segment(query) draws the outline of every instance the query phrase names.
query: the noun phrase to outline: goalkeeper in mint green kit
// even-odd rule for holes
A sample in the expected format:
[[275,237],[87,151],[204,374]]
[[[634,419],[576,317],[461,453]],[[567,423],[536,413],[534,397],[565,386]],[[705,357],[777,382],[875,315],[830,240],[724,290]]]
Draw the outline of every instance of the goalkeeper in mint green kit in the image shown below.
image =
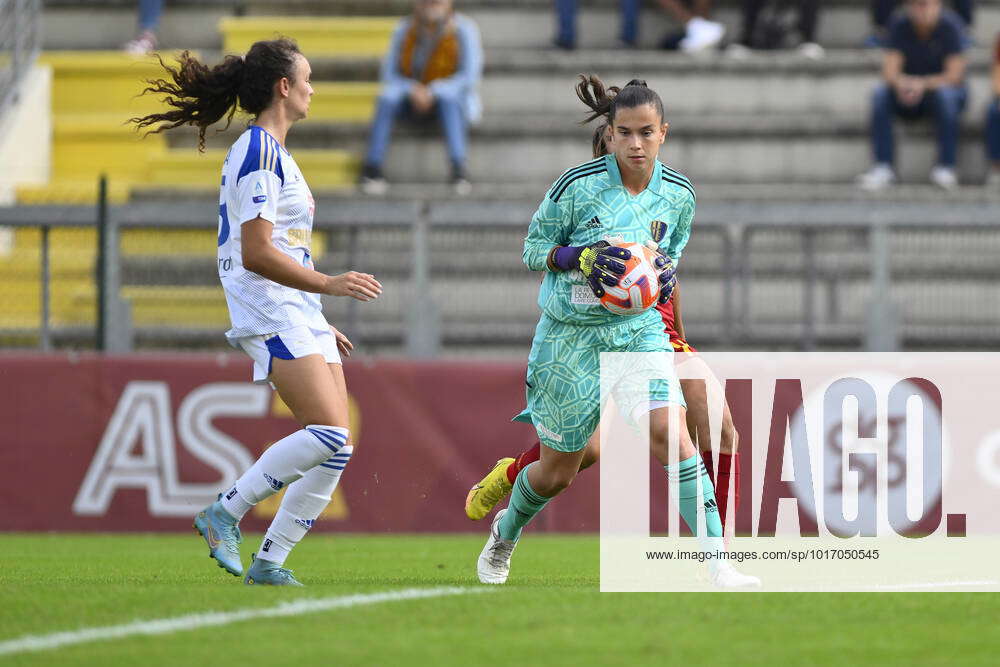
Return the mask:
[[[554,497],[570,485],[579,470],[585,447],[600,421],[600,352],[658,352],[664,361],[657,376],[669,379],[650,382],[649,394],[634,392],[624,401],[616,395],[617,406],[637,422],[648,405],[651,451],[679,485],[678,507],[687,525],[697,534],[697,508],[704,505],[707,530],[701,536],[702,550],[722,552],[722,532],[711,481],[685,427],[684,399],[671,361],[672,348],[657,309],[651,308],[636,315],[616,315],[599,305],[605,286],[615,286],[631,253],[620,245],[635,243],[659,249],[656,265],[659,273],[661,303],[669,299],[674,283],[674,270],[690,235],[696,196],[688,178],[662,164],[656,157],[668,130],[660,97],[642,81],[633,80],[623,88],[606,89],[598,77],[581,77],[576,93],[593,112],[587,121],[602,117],[607,121],[595,131],[595,149],[605,141],[608,154],[568,170],[551,186],[533,218],[524,245],[523,260],[530,270],[546,271],[537,302],[542,312],[529,355],[526,383],[527,408],[514,419],[533,423],[542,445],[540,460],[524,468],[515,480],[508,507],[497,513],[477,567],[482,583],[504,583],[509,575],[510,559],[523,528]],[[679,409],[680,461],[668,461],[668,407]],[[712,580],[724,586],[754,585],[720,558]]]

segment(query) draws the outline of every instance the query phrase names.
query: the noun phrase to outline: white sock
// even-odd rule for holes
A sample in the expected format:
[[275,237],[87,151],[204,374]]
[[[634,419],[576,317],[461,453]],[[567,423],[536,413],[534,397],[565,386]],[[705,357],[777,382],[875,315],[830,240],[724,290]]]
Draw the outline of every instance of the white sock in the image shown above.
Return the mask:
[[343,450],[348,438],[348,429],[332,426],[310,425],[285,437],[272,445],[261,456],[236,482],[233,488],[223,496],[222,503],[225,510],[239,521],[251,507],[282,489],[285,485],[301,478],[310,470]]
[[291,484],[285,493],[280,508],[268,529],[258,554],[259,558],[282,565],[292,549],[305,535],[328,504],[353,451],[353,446],[346,446],[336,455],[310,470],[299,480]]
[[715,554],[713,558],[707,561],[708,569],[710,573],[714,573],[728,565],[725,546],[723,537],[711,537],[699,535],[698,537],[699,547],[703,552]]

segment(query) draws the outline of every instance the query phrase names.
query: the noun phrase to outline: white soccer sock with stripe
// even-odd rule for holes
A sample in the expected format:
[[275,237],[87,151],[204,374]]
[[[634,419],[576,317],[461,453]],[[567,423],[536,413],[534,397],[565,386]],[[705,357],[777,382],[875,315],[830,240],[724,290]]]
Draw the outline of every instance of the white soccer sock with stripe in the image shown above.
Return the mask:
[[284,486],[301,478],[310,470],[340,452],[346,444],[349,432],[346,428],[318,425],[308,425],[273,444],[261,456],[236,482],[232,488],[225,493],[221,501],[224,509],[239,521],[252,506],[281,490]]
[[338,454],[310,470],[299,480],[291,484],[286,491],[280,507],[264,538],[258,557],[282,565],[292,549],[305,535],[328,504],[353,451],[353,446],[345,446]]

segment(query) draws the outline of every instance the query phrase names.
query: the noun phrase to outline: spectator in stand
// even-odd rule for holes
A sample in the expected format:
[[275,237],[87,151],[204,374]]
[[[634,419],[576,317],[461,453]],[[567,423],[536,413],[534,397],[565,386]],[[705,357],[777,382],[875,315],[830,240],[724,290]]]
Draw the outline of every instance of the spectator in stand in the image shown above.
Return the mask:
[[392,36],[389,49],[381,68],[381,89],[372,123],[368,149],[359,183],[363,192],[375,195],[385,194],[388,188],[382,169],[394,122],[399,117],[418,122],[427,122],[436,115],[443,131],[451,164],[451,183],[456,194],[463,195],[471,190],[465,168],[468,126],[479,119],[481,106],[477,88],[481,78],[483,58],[478,27],[471,19],[455,12],[452,0],[415,0],[413,16],[402,19]]
[[931,181],[942,188],[951,189],[958,185],[955,170],[960,118],[967,96],[965,81],[966,60],[964,56],[961,19],[949,10],[943,10],[941,0],[907,0],[905,13],[896,16],[890,24],[882,71],[883,81],[875,90],[872,103],[871,132],[875,161],[874,167],[858,178],[859,185],[866,190],[880,190],[896,182],[894,159],[893,115],[909,120],[930,116],[936,125],[938,159],[930,174]]
[[[671,47],[687,52],[701,51],[718,45],[726,31],[723,24],[709,20],[711,12],[711,0],[657,0],[658,4],[668,12],[684,29],[683,33],[674,41],[675,45]],[[570,50],[576,48],[576,19],[578,4],[577,0],[556,0],[556,5],[558,29],[554,44],[559,48]],[[632,47],[637,46],[640,0],[621,0],[622,24],[620,39],[623,46]]]
[[[875,31],[873,35],[866,40],[865,45],[874,48],[886,47],[887,41],[887,32],[890,21],[901,0],[872,0],[871,7]],[[971,28],[973,22],[974,6],[973,0],[953,0],[954,10],[961,18],[967,31]]]
[[[751,49],[775,49],[795,46],[801,55],[809,59],[818,60],[825,56],[825,50],[816,40],[816,33],[820,0],[788,0],[784,2],[773,0],[744,0],[742,33],[739,41],[732,44],[727,48],[727,55],[738,58],[747,57]],[[795,24],[796,38],[790,39],[786,28],[787,20],[784,15],[794,6],[798,9]]]
[[147,54],[155,50],[157,46],[157,40],[155,32],[158,27],[163,8],[163,0],[139,0],[138,32],[136,37],[124,44],[123,49],[126,53],[137,56]]
[[991,167],[986,181],[987,185],[996,188],[1000,188],[1000,33],[996,39],[992,69],[992,81],[993,97],[988,108],[986,122],[986,138],[988,158],[991,163]]

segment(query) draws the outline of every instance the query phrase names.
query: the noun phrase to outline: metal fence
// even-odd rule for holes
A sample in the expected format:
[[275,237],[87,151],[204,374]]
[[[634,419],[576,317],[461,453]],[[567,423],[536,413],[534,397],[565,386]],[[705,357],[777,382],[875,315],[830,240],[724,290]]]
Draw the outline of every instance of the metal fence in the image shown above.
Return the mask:
[[[881,207],[842,203],[801,205],[701,204],[694,234],[681,262],[683,316],[689,338],[700,347],[721,349],[961,349],[997,347],[1000,342],[1000,228],[990,207],[938,209],[924,205]],[[205,349],[222,347],[228,317],[215,266],[215,232],[209,205],[149,203],[97,209],[89,207],[25,207],[0,210],[0,224],[15,228],[0,258],[8,289],[0,299],[0,347],[132,349]],[[440,202],[344,200],[320,203],[315,223],[314,256],[318,270],[335,274],[349,268],[374,272],[386,287],[383,297],[370,304],[343,298],[325,298],[327,318],[349,333],[363,352],[411,355],[525,354],[538,316],[536,300],[540,275],[526,270],[520,261],[523,233],[533,208],[529,203],[444,201]]]
[[16,101],[20,80],[37,56],[41,42],[41,0],[0,0],[0,117],[2,117],[7,107]]

